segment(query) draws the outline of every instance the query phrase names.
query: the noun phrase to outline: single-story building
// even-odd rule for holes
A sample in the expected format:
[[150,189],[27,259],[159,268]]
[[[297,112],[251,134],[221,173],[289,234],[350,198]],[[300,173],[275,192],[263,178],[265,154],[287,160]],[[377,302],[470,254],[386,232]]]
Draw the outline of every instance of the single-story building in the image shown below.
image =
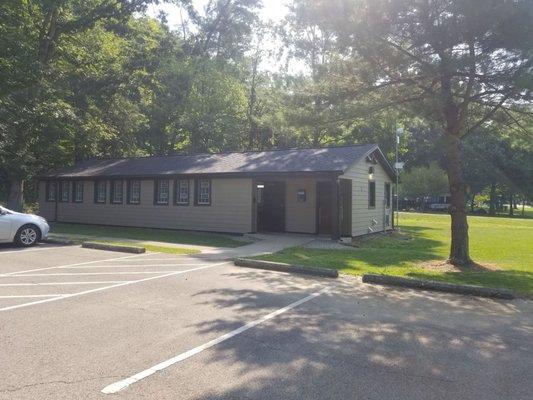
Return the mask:
[[39,184],[40,215],[52,221],[138,227],[146,227],[234,233],[269,232],[285,232],[327,234],[334,238],[356,236],[392,229],[391,198],[391,184],[394,179],[394,171],[376,144],[337,147],[164,156],[112,159],[93,159],[41,176]]

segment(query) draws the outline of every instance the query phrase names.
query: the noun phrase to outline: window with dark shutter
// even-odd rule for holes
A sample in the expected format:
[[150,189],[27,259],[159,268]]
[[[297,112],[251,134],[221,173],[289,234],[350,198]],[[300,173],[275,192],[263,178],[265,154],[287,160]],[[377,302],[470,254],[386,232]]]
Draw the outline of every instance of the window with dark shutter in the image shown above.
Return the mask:
[[175,185],[176,194],[175,192],[176,205],[188,205],[189,203],[189,182],[188,180],[180,179],[181,180],[176,180]]
[[57,183],[55,182],[47,182],[46,189],[46,200],[50,202],[55,202],[56,200],[57,187]]
[[60,202],[67,202],[69,201],[70,193],[70,182],[68,181],[64,181],[60,182],[60,196],[59,198]]
[[155,180],[155,196],[154,203],[157,205],[168,205],[169,203],[169,180],[167,179],[163,179],[159,180]]
[[198,179],[196,182],[196,204],[199,205],[205,205],[203,206],[211,205],[211,181],[208,179]]
[[376,204],[376,186],[374,181],[369,181],[368,184],[368,204],[369,208],[374,208]]
[[96,181],[95,184],[95,194],[94,199],[95,197],[95,203],[106,203],[106,199],[107,195],[106,196],[107,182],[105,181]]
[[123,202],[123,184],[122,180],[113,180],[111,186],[111,202],[114,204],[122,204]]
[[83,202],[84,181],[77,181],[73,183],[73,202],[79,203]]
[[128,204],[140,204],[141,188],[141,182],[138,180],[130,180],[128,183]]

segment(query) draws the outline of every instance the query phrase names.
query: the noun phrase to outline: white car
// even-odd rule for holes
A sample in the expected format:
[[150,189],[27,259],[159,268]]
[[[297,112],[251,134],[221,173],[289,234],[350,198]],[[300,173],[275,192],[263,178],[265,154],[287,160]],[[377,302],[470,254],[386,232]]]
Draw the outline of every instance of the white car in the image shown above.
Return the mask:
[[0,206],[0,242],[14,242],[22,246],[33,246],[41,240],[46,239],[49,231],[49,225],[45,219],[37,215],[20,213],[10,210]]

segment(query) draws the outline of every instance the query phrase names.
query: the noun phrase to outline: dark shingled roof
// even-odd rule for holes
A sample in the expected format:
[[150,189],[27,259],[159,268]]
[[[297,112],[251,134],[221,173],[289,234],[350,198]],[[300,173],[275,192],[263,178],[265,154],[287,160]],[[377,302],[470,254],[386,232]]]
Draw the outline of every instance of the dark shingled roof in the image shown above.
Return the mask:
[[376,144],[367,144],[339,147],[295,149],[249,152],[239,152],[208,154],[163,156],[113,159],[94,159],[81,162],[72,167],[64,168],[41,176],[45,178],[56,178],[121,177],[145,177],[161,175],[198,174],[237,174],[264,173],[311,172],[343,172],[350,166],[376,150],[384,162],[386,170],[392,171]]

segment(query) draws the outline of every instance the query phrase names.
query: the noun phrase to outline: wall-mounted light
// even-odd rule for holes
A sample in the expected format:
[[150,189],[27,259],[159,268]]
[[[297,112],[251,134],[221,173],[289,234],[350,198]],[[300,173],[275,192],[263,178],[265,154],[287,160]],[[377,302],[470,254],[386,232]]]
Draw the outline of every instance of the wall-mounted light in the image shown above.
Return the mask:
[[368,179],[371,180],[375,179],[374,178],[374,167],[369,167],[368,175]]
[[263,189],[264,188],[264,184],[259,184],[258,183],[257,188]]

